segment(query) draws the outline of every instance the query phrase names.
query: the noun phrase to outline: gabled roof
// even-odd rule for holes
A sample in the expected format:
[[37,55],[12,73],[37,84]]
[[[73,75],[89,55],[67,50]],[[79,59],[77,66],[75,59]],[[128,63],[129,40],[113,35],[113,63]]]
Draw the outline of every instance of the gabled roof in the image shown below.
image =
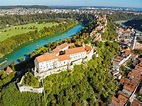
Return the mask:
[[136,65],[135,68],[135,70],[142,71],[142,67],[140,65]]
[[131,97],[127,94],[119,90],[118,93],[118,94],[123,96],[127,98]]
[[56,59],[56,55],[53,53],[49,54],[45,54],[37,57],[36,58],[39,63],[42,62],[43,62],[51,60]]
[[120,27],[119,26],[119,31],[124,31],[125,29],[126,28]]
[[123,89],[125,89],[131,92],[131,93],[135,90],[136,86],[135,84],[131,83],[125,83]]
[[85,49],[87,53],[88,55],[92,49],[93,48],[87,45],[85,45]]
[[67,49],[65,52],[67,55],[72,54],[83,52],[85,52],[85,48],[83,47],[79,47],[75,48]]
[[119,104],[118,97],[117,99],[114,95],[112,98],[112,102],[114,105],[112,106],[121,106]]
[[142,72],[136,71],[137,70],[132,70],[132,72],[129,72],[128,76],[132,79],[135,79],[139,81],[142,79]]
[[123,106],[127,103],[128,99],[129,98],[127,98],[122,95],[120,93],[117,99],[114,95],[112,98],[112,102],[114,105],[115,106]]
[[56,47],[53,51],[55,54],[59,53],[61,50],[67,47],[74,46],[74,43],[68,43],[70,44],[66,43],[64,43]]
[[129,99],[120,94],[118,97],[119,102],[120,106],[124,106],[128,100]]
[[12,67],[7,66],[6,71],[7,74],[9,74],[14,71],[10,68]]
[[123,78],[120,79],[120,82],[123,83],[129,83],[131,81],[128,79],[123,77]]
[[132,106],[142,106],[142,102],[138,101],[140,100],[134,99],[132,103]]
[[64,43],[58,46],[57,47],[57,48],[62,49],[66,48],[68,45],[68,43]]

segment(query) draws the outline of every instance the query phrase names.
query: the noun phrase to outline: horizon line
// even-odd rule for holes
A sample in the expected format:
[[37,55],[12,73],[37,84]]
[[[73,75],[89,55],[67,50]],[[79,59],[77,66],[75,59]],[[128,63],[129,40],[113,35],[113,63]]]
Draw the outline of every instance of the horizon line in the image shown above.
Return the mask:
[[96,7],[94,6],[99,7],[113,7],[126,8],[142,8],[142,7],[138,7],[126,6],[105,6],[101,5],[103,6],[97,5],[92,6],[94,5],[87,5],[89,6],[85,5],[50,5],[38,4],[39,5],[35,4],[22,4],[24,5],[20,4],[15,5],[17,4],[13,5],[0,5],[0,7],[3,6],[64,6],[69,7],[73,6],[76,7],[80,6],[89,7]]

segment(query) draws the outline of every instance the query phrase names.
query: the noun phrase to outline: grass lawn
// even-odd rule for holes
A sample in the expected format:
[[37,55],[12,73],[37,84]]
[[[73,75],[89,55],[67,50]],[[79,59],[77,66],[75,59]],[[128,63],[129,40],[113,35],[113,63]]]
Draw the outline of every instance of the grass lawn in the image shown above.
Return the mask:
[[55,22],[49,22],[51,23],[46,23],[38,24],[34,23],[23,25],[16,26],[12,26],[2,29],[0,29],[0,42],[6,39],[19,34],[26,33],[30,31],[37,30],[35,29],[40,30],[44,27],[49,27],[60,24]]

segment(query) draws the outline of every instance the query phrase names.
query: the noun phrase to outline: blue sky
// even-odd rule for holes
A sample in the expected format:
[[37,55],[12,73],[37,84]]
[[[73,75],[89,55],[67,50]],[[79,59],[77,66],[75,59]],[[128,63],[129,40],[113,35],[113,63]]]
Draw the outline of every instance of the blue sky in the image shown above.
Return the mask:
[[0,0],[1,1],[3,2],[0,2],[0,5],[58,5],[73,6],[112,6],[127,7],[141,7],[142,9],[142,0]]

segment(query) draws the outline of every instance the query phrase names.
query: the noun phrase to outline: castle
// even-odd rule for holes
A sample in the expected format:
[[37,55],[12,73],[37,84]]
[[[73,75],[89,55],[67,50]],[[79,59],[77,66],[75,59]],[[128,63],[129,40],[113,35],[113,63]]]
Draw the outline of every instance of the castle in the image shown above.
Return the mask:
[[42,55],[35,58],[34,62],[35,66],[34,73],[35,77],[40,78],[45,78],[45,77],[50,75],[52,74],[59,73],[59,70],[63,71],[68,69],[72,69],[74,65],[76,65],[80,64],[84,61],[87,61],[91,59],[93,54],[93,50],[94,51],[92,46],[84,45],[83,43],[83,46],[79,47],[75,47],[74,43],[69,44],[67,43],[63,43],[65,44],[61,44],[61,45],[56,47],[51,53],[46,53]]

